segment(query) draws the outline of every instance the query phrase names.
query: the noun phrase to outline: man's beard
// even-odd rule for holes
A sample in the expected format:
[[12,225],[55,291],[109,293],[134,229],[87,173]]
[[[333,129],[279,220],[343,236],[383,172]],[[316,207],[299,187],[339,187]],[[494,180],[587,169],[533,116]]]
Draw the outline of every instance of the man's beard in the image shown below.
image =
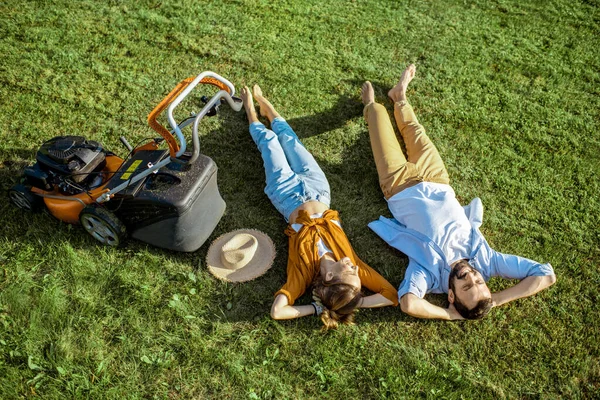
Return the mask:
[[460,279],[462,279],[458,277],[458,273],[465,268],[470,268],[468,269],[473,270],[472,266],[469,264],[467,259],[463,259],[455,263],[450,272],[449,279],[449,285],[452,290],[454,290],[454,278]]

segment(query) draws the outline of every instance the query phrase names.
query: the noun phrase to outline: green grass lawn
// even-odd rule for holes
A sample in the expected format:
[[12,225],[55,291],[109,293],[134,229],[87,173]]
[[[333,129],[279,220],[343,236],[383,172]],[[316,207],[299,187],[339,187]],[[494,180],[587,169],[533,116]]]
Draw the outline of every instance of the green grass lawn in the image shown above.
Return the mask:
[[[285,224],[263,192],[264,178],[261,159],[248,133],[245,115],[223,107],[219,117],[202,121],[201,150],[219,165],[219,186],[228,209],[211,238],[237,228],[257,228],[272,236],[278,251],[275,263],[265,276],[245,284],[228,284],[214,279],[203,263],[209,243],[193,254],[172,253],[134,241],[119,249],[99,247],[80,227],[60,223],[45,214],[28,215],[11,206],[5,196],[0,205],[0,398],[180,399],[361,398],[600,398],[600,315],[598,306],[600,286],[600,5],[596,0],[508,1],[460,0],[411,1],[279,1],[253,0],[193,1],[7,1],[0,3],[0,182],[3,192],[14,184],[43,141],[64,134],[81,134],[124,156],[126,152],[117,137],[124,135],[133,143],[152,135],[145,116],[180,80],[211,69],[240,86],[258,83],[315,156],[330,180],[333,202],[357,253],[395,286],[400,283],[408,260],[367,229],[368,222],[389,213],[380,192],[359,97],[360,84],[367,79],[373,82],[379,100],[392,110],[384,95],[411,61],[419,68],[408,95],[419,118],[442,154],[462,204],[480,196],[486,209],[482,231],[494,249],[553,264],[559,282],[538,295],[495,309],[483,321],[454,323],[415,320],[395,308],[359,311],[356,325],[323,335],[317,318],[278,322],[268,317],[273,293],[284,283],[287,254]],[[490,288],[497,291],[513,283],[492,279]],[[434,303],[445,304],[444,296],[432,296]]]

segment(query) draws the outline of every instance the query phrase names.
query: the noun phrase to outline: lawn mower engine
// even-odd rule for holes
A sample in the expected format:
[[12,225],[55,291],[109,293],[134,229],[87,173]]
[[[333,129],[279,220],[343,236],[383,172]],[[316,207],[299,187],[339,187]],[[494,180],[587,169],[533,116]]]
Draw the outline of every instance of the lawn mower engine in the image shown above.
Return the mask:
[[100,144],[94,141],[89,141],[80,136],[61,136],[49,140],[43,144],[37,153],[36,162],[33,166],[25,168],[24,173],[26,181],[30,186],[45,190],[50,190],[56,186],[61,194],[70,195],[81,193],[98,186],[102,183],[102,170],[105,166],[106,153]]
[[[211,234],[224,213],[225,203],[220,195],[217,183],[217,167],[211,158],[200,153],[198,126],[203,117],[215,115],[223,99],[237,112],[242,108],[241,100],[235,97],[235,88],[228,80],[208,70],[200,75],[182,80],[155,108],[148,116],[149,125],[162,136],[136,148],[131,147],[125,138],[120,139],[130,153],[123,159],[104,149],[100,143],[77,136],[60,136],[46,141],[37,152],[35,165],[25,168],[23,180],[8,191],[13,205],[30,212],[44,208],[57,219],[69,223],[80,223],[89,234],[106,245],[119,246],[128,236],[159,247],[177,251],[191,252],[197,250]],[[205,105],[199,113],[193,113],[179,124],[174,120],[173,109],[200,83],[214,85],[220,89],[211,99],[203,98]],[[192,125],[193,145],[189,151],[181,129]],[[157,121],[157,117],[166,109],[171,131]],[[159,149],[162,143],[169,145],[167,149]]]

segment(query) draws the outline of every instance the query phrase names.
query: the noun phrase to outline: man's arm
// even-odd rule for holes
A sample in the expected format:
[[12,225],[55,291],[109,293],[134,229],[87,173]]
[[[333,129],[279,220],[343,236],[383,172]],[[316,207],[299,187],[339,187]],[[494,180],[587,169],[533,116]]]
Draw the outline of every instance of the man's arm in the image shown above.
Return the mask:
[[409,264],[405,273],[404,279],[400,286],[398,293],[400,299],[399,303],[402,311],[407,314],[417,318],[450,320],[463,319],[456,310],[452,304],[446,309],[432,304],[423,298],[428,291],[434,286],[434,278],[429,270],[422,267],[412,259],[409,259]]
[[426,300],[418,297],[412,293],[406,293],[400,300],[400,306],[403,312],[417,318],[433,319],[452,320],[464,319],[456,310],[452,304],[446,309],[432,304]]
[[530,276],[522,280],[517,284],[504,290],[492,294],[492,298],[495,307],[501,305],[517,299],[527,297],[547,288],[556,282],[556,276],[552,273],[551,275],[541,276]]
[[532,260],[522,257],[493,251],[492,262],[493,267],[492,276],[499,276],[508,279],[519,279],[519,283],[507,289],[491,294],[495,307],[517,299],[530,296],[550,286],[556,282],[556,277],[553,269],[550,264],[542,264]]

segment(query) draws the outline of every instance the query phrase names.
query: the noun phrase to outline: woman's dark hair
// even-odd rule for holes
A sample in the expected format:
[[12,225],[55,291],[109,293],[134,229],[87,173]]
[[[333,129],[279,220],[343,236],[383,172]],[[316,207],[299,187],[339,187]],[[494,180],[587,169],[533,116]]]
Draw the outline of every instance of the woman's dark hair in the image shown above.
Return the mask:
[[354,311],[360,304],[363,297],[359,288],[347,284],[341,283],[337,280],[332,280],[326,283],[319,274],[313,283],[313,296],[315,300],[319,300],[323,307],[323,311],[320,317],[324,325],[323,330],[336,329],[341,324],[352,325],[354,318]]

